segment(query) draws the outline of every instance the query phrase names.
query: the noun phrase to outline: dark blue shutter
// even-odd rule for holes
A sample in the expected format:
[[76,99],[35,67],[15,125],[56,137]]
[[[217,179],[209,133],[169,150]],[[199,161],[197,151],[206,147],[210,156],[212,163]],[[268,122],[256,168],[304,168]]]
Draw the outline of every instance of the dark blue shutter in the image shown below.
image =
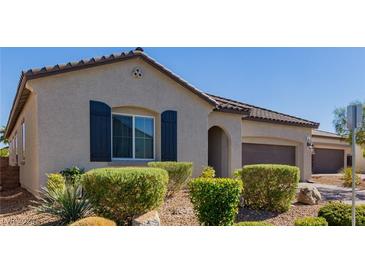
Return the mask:
[[94,101],[90,101],[90,161],[97,162],[111,162],[111,108],[106,104],[102,102]]
[[161,161],[177,161],[177,112],[169,110],[165,111],[161,114]]

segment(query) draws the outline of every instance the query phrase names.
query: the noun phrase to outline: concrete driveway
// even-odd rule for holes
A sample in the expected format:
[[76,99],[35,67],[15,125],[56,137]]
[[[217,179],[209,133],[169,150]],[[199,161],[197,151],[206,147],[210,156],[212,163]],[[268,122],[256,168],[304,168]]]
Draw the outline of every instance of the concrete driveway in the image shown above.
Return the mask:
[[[324,201],[328,201],[335,200],[342,201],[346,203],[351,204],[352,195],[352,191],[351,188],[348,188],[330,185],[321,184],[313,183],[299,183],[299,185],[310,185],[314,186],[318,189],[321,194]],[[365,190],[357,190],[356,193],[356,204],[365,204]]]

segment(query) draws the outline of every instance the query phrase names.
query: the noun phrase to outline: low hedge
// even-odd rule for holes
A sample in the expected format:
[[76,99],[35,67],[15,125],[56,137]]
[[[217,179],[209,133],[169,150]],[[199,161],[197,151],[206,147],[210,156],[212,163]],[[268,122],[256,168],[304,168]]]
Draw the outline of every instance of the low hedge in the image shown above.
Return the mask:
[[166,188],[168,180],[168,173],[164,170],[156,168],[104,168],[91,170],[83,175],[82,182],[88,196],[93,205],[95,210],[98,215],[111,219],[122,225],[131,224],[133,218],[155,209],[162,205],[166,192]]
[[191,162],[149,162],[148,165],[150,167],[157,168],[161,168],[167,171],[169,176],[169,180],[167,188],[167,197],[169,197],[173,196],[176,192],[180,190],[185,186],[186,186],[192,175],[193,165]]
[[295,196],[300,176],[299,168],[293,166],[260,164],[261,165],[248,165],[242,168],[242,179],[245,186],[243,194],[244,202],[245,206],[254,209],[261,209],[278,212],[284,212],[290,209],[291,203]]
[[243,222],[235,223],[234,226],[271,226],[273,225],[267,222],[261,221],[245,221]]
[[232,225],[238,211],[239,202],[242,189],[242,181],[228,178],[203,178],[199,177],[191,181],[189,185],[190,197],[199,221],[201,225],[218,226]]
[[[336,201],[334,202],[330,202],[322,207],[321,207],[317,216],[325,218],[329,226],[352,226],[352,209],[351,205]],[[356,208],[356,226],[365,226],[365,205],[357,205]]]
[[321,217],[302,217],[304,218],[299,218],[295,220],[295,226],[328,226],[328,224],[325,218]]
[[71,224],[70,226],[116,226],[116,224],[114,221],[101,217],[88,217],[81,219]]

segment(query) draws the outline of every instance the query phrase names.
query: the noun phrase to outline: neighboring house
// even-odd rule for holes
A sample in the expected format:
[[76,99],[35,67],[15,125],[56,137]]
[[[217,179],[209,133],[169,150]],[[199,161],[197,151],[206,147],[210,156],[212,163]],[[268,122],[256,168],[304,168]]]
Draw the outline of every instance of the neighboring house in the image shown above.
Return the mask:
[[[334,133],[324,131],[320,130],[313,130],[312,137],[312,141],[314,145],[314,149],[312,157],[312,172],[315,174],[325,174],[336,173],[345,167],[352,166],[352,162],[355,160],[352,157],[352,148],[350,144],[346,142],[346,138],[340,136]],[[361,172],[365,172],[365,160],[363,152],[360,146],[358,144],[356,147],[356,162],[357,170]]]
[[140,47],[131,52],[38,69],[32,69],[22,73],[6,129],[6,137],[11,140],[10,153],[10,164],[20,166],[20,184],[35,195],[46,182],[46,173],[57,172],[64,168],[77,165],[86,169],[111,166],[144,165],[149,161],[192,161],[194,165],[194,177],[199,174],[203,166],[210,165],[215,168],[218,176],[231,176],[234,170],[246,164],[259,163],[278,163],[295,165],[300,168],[302,181],[311,177],[311,142],[312,130],[319,127],[318,123],[205,93],[192,86],[145,54]]

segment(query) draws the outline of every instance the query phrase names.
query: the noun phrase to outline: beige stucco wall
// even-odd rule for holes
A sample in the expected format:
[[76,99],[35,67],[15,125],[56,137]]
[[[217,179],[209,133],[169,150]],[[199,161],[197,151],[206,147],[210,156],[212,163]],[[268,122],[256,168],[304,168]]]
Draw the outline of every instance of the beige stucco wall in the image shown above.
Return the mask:
[[[18,156],[18,160],[16,162],[15,151],[10,150],[10,154],[9,161],[11,165],[20,165],[19,178],[21,186],[35,195],[38,195],[39,185],[39,176],[38,131],[37,123],[38,119],[37,102],[37,97],[36,93],[32,92],[20,115],[14,128],[9,137],[9,140],[13,140],[16,134],[18,139],[18,144],[17,148]],[[25,149],[23,154],[22,137],[22,132],[21,125],[24,120],[25,126]]]
[[[123,164],[119,162],[110,164],[104,163],[90,162],[89,117],[89,100],[95,100],[105,102],[115,110],[119,107],[130,110],[134,107],[155,114],[157,118],[164,110],[176,110],[178,114],[178,161],[192,161],[194,165],[194,176],[199,175],[201,167],[207,164],[208,113],[212,111],[212,106],[143,61],[135,59],[118,63],[81,70],[33,80],[27,83],[39,94],[38,99],[39,162],[40,186],[45,184],[45,173],[56,172],[64,168],[76,165],[83,167],[88,170],[92,168]],[[132,77],[132,70],[137,66],[141,68],[144,75],[142,79],[136,79]],[[159,118],[156,122],[156,143],[159,144]],[[156,145],[156,161],[160,159],[160,146]],[[128,161],[128,165],[141,163]]]
[[301,180],[308,180],[311,176],[311,152],[306,144],[308,136],[311,136],[311,129],[302,127],[292,126],[262,122],[243,120],[242,123],[242,142],[251,143],[280,145],[296,146],[296,165],[300,168],[301,176]]

